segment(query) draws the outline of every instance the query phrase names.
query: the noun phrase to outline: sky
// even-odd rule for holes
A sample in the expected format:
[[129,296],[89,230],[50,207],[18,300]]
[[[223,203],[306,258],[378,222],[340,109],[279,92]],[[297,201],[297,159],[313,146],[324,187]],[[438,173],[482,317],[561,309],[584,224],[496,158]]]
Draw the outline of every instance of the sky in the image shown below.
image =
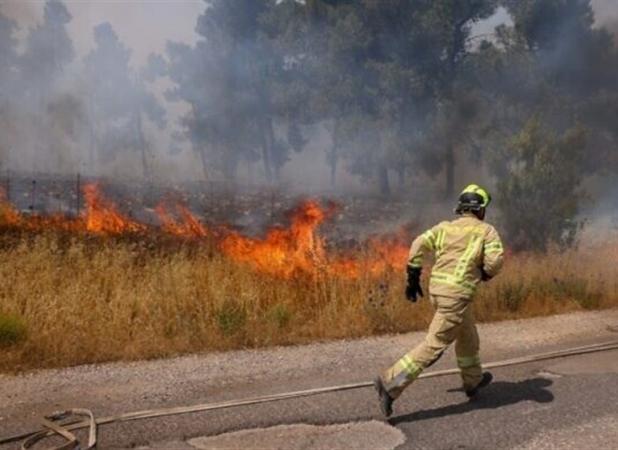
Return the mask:
[[[207,6],[204,0],[132,0],[128,1],[112,0],[64,0],[73,17],[68,29],[74,43],[78,56],[85,56],[94,47],[93,28],[102,22],[110,22],[122,41],[132,50],[132,65],[139,66],[145,63],[149,54],[155,52],[161,53],[165,49],[165,45],[168,40],[193,44],[198,37],[194,31],[197,18]],[[0,0],[0,10],[4,15],[17,20],[22,28],[22,33],[42,20],[44,0]]]
[[[205,0],[63,0],[73,17],[67,28],[76,52],[76,59],[68,68],[67,72],[76,76],[67,78],[67,82],[79,80],[80,66],[84,58],[94,47],[93,28],[102,23],[109,22],[125,45],[131,49],[131,66],[138,70],[143,67],[151,53],[164,53],[167,41],[183,42],[189,44],[195,43],[198,37],[194,30],[198,18],[207,6]],[[165,101],[163,92],[172,85],[167,79],[161,79],[152,86],[152,91],[165,106],[168,114],[168,126],[163,130],[158,130],[152,125],[147,125],[149,133],[157,148],[156,153],[162,164],[166,164],[179,173],[186,169],[186,164],[174,165],[167,149],[171,146],[171,140],[174,133],[180,130],[178,120],[188,111],[188,106],[182,102],[170,103]],[[19,36],[22,46],[29,29],[33,28],[43,20],[44,0],[0,0],[0,13],[16,21],[20,28]],[[185,149],[190,165],[192,152]]]

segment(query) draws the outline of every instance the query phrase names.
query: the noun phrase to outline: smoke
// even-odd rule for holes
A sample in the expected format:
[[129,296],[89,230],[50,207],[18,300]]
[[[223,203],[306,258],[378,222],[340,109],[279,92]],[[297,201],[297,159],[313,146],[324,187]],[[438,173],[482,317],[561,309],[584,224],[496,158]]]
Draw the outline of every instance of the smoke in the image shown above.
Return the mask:
[[598,27],[603,27],[613,34],[615,44],[618,45],[618,4],[613,0],[593,0],[592,5],[594,9],[596,18],[595,25]]
[[[158,3],[149,8],[150,27],[136,27],[135,23],[144,20],[144,3],[120,6],[107,2],[18,1],[11,0],[0,3],[0,57],[4,66],[0,69],[0,170],[24,173],[41,173],[101,175],[135,179],[143,175],[147,163],[150,178],[198,178],[193,158],[171,158],[169,150],[179,117],[187,111],[184,105],[171,105],[164,102],[163,93],[169,86],[169,81],[159,80],[153,83],[141,79],[140,72],[150,53],[163,51],[167,39],[194,40],[193,24],[204,6],[201,1],[166,3]],[[115,97],[124,97],[134,104],[125,104],[125,112],[141,108],[141,117],[129,121],[125,116],[94,124],[93,105],[101,100],[92,95],[97,86],[96,78],[86,72],[85,59],[96,49],[95,28],[102,23],[111,23],[112,31],[132,45],[125,71],[130,74],[133,91],[118,88]],[[117,157],[107,159],[97,154],[94,132],[102,128],[108,130],[104,147],[117,144]],[[113,75],[119,61],[109,60],[106,67],[98,66],[99,72]],[[149,149],[145,157],[135,150],[136,141]],[[169,109],[169,122],[163,120]],[[113,129],[118,131],[113,138]]]
[[591,2],[595,15],[595,25],[599,27],[606,27],[616,34],[618,23],[618,6],[615,0],[592,0]]
[[[333,172],[339,189],[370,190],[383,174],[366,168],[386,164],[392,190],[397,190],[398,180],[409,189],[443,189],[443,165],[449,145],[458,155],[452,182],[456,186],[472,181],[483,182],[492,179],[485,166],[479,174],[477,147],[488,147],[495,142],[457,142],[475,125],[490,120],[453,98],[441,102],[441,110],[425,107],[419,95],[417,111],[396,109],[401,97],[416,92],[405,85],[406,79],[389,79],[388,65],[376,63],[370,70],[357,62],[354,54],[339,54],[338,59],[318,61],[316,70],[337,66],[343,74],[366,73],[354,81],[364,85],[356,89],[346,77],[335,74],[342,82],[315,100],[299,91],[298,83],[290,82],[281,92],[270,88],[267,78],[262,89],[268,91],[273,103],[266,108],[255,92],[235,92],[225,80],[209,80],[198,86],[178,86],[187,72],[205,70],[199,66],[221,60],[200,53],[207,42],[194,31],[208,3],[201,0],[170,2],[49,2],[12,0],[0,4],[0,14],[14,20],[18,64],[24,71],[21,80],[6,80],[0,67],[0,85],[11,83],[13,97],[0,106],[0,143],[1,168],[17,171],[115,176],[119,178],[149,178],[157,180],[203,180],[205,171],[199,150],[216,139],[220,147],[205,156],[209,180],[228,180],[221,172],[235,164],[236,183],[257,184],[267,179],[267,170],[278,171],[281,185],[304,193],[330,189]],[[545,69],[568,73],[565,77],[579,89],[593,89],[604,67],[588,78],[578,70],[587,60],[574,58],[586,51],[566,34],[558,46],[544,53]],[[231,69],[241,85],[253,69],[245,61],[261,49],[254,36],[241,36]],[[618,8],[613,0],[592,0],[597,27],[618,28]],[[496,25],[513,23],[506,9],[502,8],[472,24],[471,36],[493,34]],[[305,109],[320,109],[310,102],[326,102],[333,97],[346,94],[349,88],[349,110],[324,110],[325,120],[304,117]],[[235,120],[225,117],[216,123],[205,121],[209,113],[225,111],[226,98],[233,96],[244,113]],[[396,53],[403,44],[394,29],[380,35],[376,47],[385,54]],[[516,68],[508,76],[496,81],[496,92],[521,89]],[[276,112],[271,136],[256,134],[256,121],[269,116],[264,110]],[[338,25],[350,27],[348,40],[361,42],[363,27],[349,16]],[[181,56],[188,58],[179,63],[186,71],[174,79],[161,65]],[[299,43],[290,35],[287,53],[286,68],[298,64]],[[370,97],[357,98],[368,90],[378,90],[390,100],[377,106]],[[532,104],[543,85],[530,83],[523,97]],[[262,163],[262,139],[269,140],[271,169]],[[59,10],[64,4],[68,17],[60,13],[46,19],[45,8],[50,5]],[[238,160],[228,162],[219,159],[232,148],[239,153]],[[320,34],[326,30],[317,27],[310,41],[321,45]],[[432,131],[425,115],[442,120]],[[188,134],[185,126],[191,119],[198,125]],[[347,123],[338,127],[336,117],[345,117]],[[265,17],[267,32],[276,32]],[[292,15],[293,5],[280,13]],[[462,113],[448,115],[449,108]],[[425,43],[430,54],[432,41]],[[213,127],[205,131],[204,122]]]

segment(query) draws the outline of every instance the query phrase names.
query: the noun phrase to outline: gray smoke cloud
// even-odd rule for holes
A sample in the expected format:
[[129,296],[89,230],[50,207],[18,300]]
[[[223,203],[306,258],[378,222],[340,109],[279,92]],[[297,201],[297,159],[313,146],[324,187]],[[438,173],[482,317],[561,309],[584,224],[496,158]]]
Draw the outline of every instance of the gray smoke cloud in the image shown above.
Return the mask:
[[[54,32],[44,29],[46,1],[7,0],[0,3],[0,16],[15,25],[9,32],[17,42],[16,48],[28,78],[12,85],[12,90],[28,91],[26,96],[15,95],[12,102],[2,102],[0,146],[2,153],[1,169],[20,172],[83,173],[95,175],[110,175],[133,178],[142,172],[140,155],[136,152],[122,151],[127,146],[120,137],[116,142],[119,146],[118,158],[106,161],[104,157],[92,164],[93,129],[92,131],[94,78],[86,73],[85,60],[96,47],[95,29],[102,24],[108,24],[129,52],[128,68],[137,80],[151,53],[163,53],[168,40],[192,44],[196,37],[194,30],[196,19],[206,6],[202,0],[165,2],[130,2],[121,4],[107,1],[67,1],[63,3],[70,18],[66,23],[58,23],[64,30],[69,41],[67,46],[56,42],[54,48],[46,48],[43,41]],[[153,82],[140,84],[140,92],[132,93],[126,91],[115,94],[140,103],[152,112],[155,108],[155,99],[165,111],[169,121],[164,126],[152,117],[144,117],[142,125],[144,138],[149,142],[149,163],[154,176],[198,178],[200,173],[191,169],[195,166],[191,152],[181,155],[170,156],[171,137],[177,132],[177,121],[186,111],[187,105],[166,103],[163,94],[170,86],[169,81],[164,79]],[[45,68],[45,58],[55,59],[70,47],[71,57],[58,62],[59,73],[52,76]],[[102,72],[113,73],[115,67],[98,67]],[[109,124],[110,129],[121,124]],[[56,37],[64,31],[57,30]]]
[[[97,90],[95,77],[86,75],[84,59],[96,48],[95,28],[107,23],[129,52],[127,67],[136,78],[148,63],[150,54],[164,54],[168,41],[194,46],[198,38],[195,29],[198,19],[208,4],[202,0],[116,2],[91,0],[87,1],[64,1],[71,18],[65,27],[74,55],[62,68],[43,93],[34,93],[11,104],[11,113],[0,116],[0,146],[4,151],[2,167],[25,172],[29,171],[104,174],[130,178],[142,173],[142,155],[137,151],[122,151],[133,146],[133,142],[119,131],[106,145],[115,146],[118,151],[114,158],[94,158],[92,154],[98,134],[112,133],[117,129],[135,127],[136,116],[128,114],[95,127],[91,124],[93,116],[100,116],[93,104],[93,92]],[[188,143],[180,144],[173,141],[180,129],[178,122],[190,109],[184,102],[168,102],[163,94],[172,87],[170,80],[164,77],[156,80],[130,84],[143,90],[143,95],[123,91],[118,97],[131,98],[134,105],[149,103],[151,112],[155,109],[153,97],[166,112],[166,125],[160,128],[155,115],[144,113],[141,125],[143,138],[148,141],[148,163],[155,177],[179,179],[201,179],[203,175],[198,159]],[[332,137],[324,126],[318,125],[307,131],[312,135],[304,152],[291,155],[291,160],[282,170],[282,182],[296,183],[308,190],[328,185],[329,171],[323,156],[324,149],[332,146]],[[45,1],[5,0],[0,5],[0,13],[17,24],[13,34],[19,43],[18,48],[22,55],[28,52],[28,38],[45,20]],[[592,0],[599,26],[609,26],[611,30],[618,21],[618,6],[615,0]],[[494,16],[476,25],[472,34],[479,35],[492,33],[495,26],[509,21],[508,13],[501,7]],[[341,164],[339,177],[347,185],[359,184]],[[251,181],[258,177],[248,168],[240,167],[240,178]],[[460,184],[468,177],[466,167],[459,167]],[[41,85],[45,81],[33,79],[27,83]],[[103,71],[113,67],[99,67]]]

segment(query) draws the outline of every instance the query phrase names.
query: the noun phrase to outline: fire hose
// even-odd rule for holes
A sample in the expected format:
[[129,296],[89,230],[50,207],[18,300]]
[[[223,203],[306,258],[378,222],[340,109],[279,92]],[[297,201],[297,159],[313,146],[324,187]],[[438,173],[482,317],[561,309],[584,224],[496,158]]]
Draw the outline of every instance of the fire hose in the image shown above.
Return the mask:
[[[0,438],[0,445],[22,441],[21,449],[25,450],[32,447],[35,443],[55,435],[64,438],[66,442],[60,446],[49,449],[59,450],[80,448],[84,450],[96,449],[98,426],[114,423],[148,419],[208,411],[259,404],[343,391],[365,388],[373,386],[373,382],[360,382],[355,383],[276,394],[237,400],[140,411],[127,413],[95,419],[91,411],[83,409],[75,409],[59,412],[45,417],[42,421],[42,429],[8,437]],[[577,347],[487,363],[482,366],[487,369],[505,367],[554,359],[618,349],[618,341],[607,342]],[[419,378],[430,378],[459,374],[459,369],[447,369],[420,374]],[[88,445],[82,448],[72,431],[78,430],[89,428]],[[85,420],[77,417],[85,417]]]

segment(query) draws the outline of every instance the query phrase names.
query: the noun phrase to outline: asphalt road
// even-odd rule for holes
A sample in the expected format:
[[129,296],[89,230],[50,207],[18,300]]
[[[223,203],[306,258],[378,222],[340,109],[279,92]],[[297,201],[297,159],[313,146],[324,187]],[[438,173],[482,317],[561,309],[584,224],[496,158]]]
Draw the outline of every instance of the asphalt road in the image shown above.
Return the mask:
[[[373,389],[363,389],[262,405],[105,426],[101,427],[100,448],[191,448],[372,449],[377,448],[426,449],[618,449],[618,350],[493,370],[496,380],[472,403],[460,390],[457,376],[420,380],[396,402],[394,416],[387,421],[381,417]],[[91,407],[99,416],[154,407],[166,407],[232,399],[371,379],[375,372],[403,349],[419,340],[422,335],[415,333],[403,336],[256,352],[238,352],[215,358],[208,356],[198,357],[201,366],[182,360],[172,362],[172,366],[159,367],[156,362],[103,366],[43,372],[19,377],[0,377],[0,436],[28,429],[35,425],[37,416],[58,409],[79,406]],[[484,360],[491,361],[572,346],[618,339],[618,310],[481,326]],[[435,369],[453,367],[453,354],[447,353]],[[152,378],[127,380],[127,373],[141,373],[145,367]],[[205,380],[201,376],[207,369],[211,371]],[[299,358],[295,372],[294,355]],[[383,347],[383,355],[374,356]]]

